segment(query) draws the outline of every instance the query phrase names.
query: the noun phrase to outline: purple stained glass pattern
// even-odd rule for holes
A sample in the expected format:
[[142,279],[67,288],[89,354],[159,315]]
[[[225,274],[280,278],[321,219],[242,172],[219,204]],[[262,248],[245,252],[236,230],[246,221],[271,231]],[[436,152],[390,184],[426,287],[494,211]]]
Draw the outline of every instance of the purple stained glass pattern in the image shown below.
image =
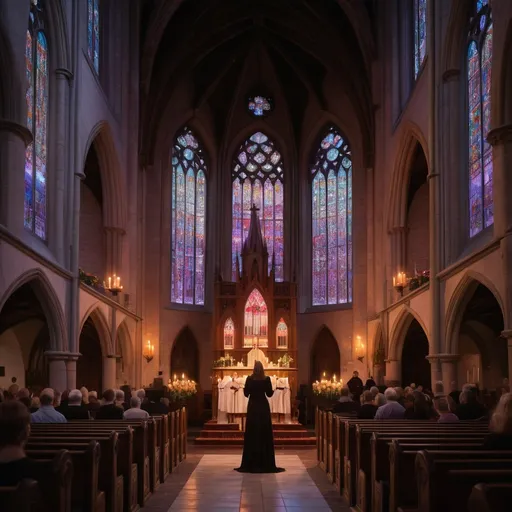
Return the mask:
[[272,99],[261,96],[256,96],[249,99],[248,105],[248,109],[250,113],[256,117],[262,117],[266,115],[271,112],[272,108]]
[[225,323],[224,326],[224,348],[227,349],[233,349],[234,347],[234,340],[235,328],[233,320],[230,318],[228,318]]
[[88,0],[88,54],[94,66],[96,73],[99,73],[100,38],[100,17],[99,0]]
[[25,154],[25,162],[24,183],[25,187],[24,206],[24,226],[41,239],[46,240],[47,169],[48,81],[48,47],[46,38],[41,28],[40,16],[41,12],[41,7],[32,5],[29,20],[29,28],[27,32],[26,42],[25,57],[27,87],[26,94],[27,116],[27,125],[33,136],[33,141],[27,148]]
[[350,147],[335,127],[331,127],[323,138],[317,151],[312,169],[312,305],[326,305],[350,303],[352,299],[352,185],[351,177],[352,167]]
[[274,143],[263,132],[257,132],[243,143],[234,159],[232,177],[232,279],[237,280],[236,270],[237,260],[240,256],[243,244],[248,234],[250,223],[250,209],[254,203],[257,207],[264,238],[266,242],[269,255],[269,270],[272,264],[272,254],[275,258],[275,275],[277,281],[282,281],[284,276],[284,174],[282,158]]
[[194,305],[204,305],[205,267],[206,192],[206,166],[201,148],[198,141],[189,128],[184,128],[175,141],[172,154],[171,240],[171,302]]
[[468,131],[468,166],[469,182],[468,186],[469,214],[469,236],[473,237],[487,227],[493,224],[493,162],[492,148],[486,139],[491,125],[491,84],[492,36],[493,30],[490,11],[486,1],[477,1],[476,10],[471,20],[471,28],[469,38],[467,57]]
[[414,69],[415,77],[416,79],[422,67],[426,54],[426,40],[427,36],[426,32],[427,18],[427,0],[414,0]]

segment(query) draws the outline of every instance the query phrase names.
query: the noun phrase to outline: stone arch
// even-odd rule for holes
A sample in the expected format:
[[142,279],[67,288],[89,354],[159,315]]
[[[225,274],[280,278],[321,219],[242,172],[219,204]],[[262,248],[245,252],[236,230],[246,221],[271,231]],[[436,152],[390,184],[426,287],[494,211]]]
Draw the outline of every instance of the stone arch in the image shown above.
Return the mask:
[[332,378],[334,372],[339,377],[341,369],[341,356],[338,343],[330,328],[324,324],[321,326],[316,335],[312,340],[310,347],[310,382],[322,378],[321,372],[326,371],[326,378]]
[[414,320],[416,320],[425,333],[429,342],[429,348],[431,343],[428,331],[420,315],[408,306],[404,306],[395,321],[391,330],[390,336],[390,340],[387,355],[387,359],[393,361],[400,360],[408,330]]
[[68,351],[67,329],[64,314],[58,297],[46,274],[41,269],[31,269],[18,277],[9,287],[0,299],[0,311],[2,310],[7,300],[17,289],[26,284],[30,284],[33,291],[40,304],[48,324],[50,340],[50,349],[53,351]]
[[98,333],[103,358],[113,354],[113,348],[111,332],[107,319],[97,303],[92,306],[89,309],[82,319],[79,327],[79,332],[81,332],[86,322],[90,318],[94,325]]
[[472,7],[472,3],[465,0],[453,0],[446,30],[445,43],[442,52],[441,62],[442,66],[442,75],[446,80],[450,75],[459,74],[464,62],[465,49],[467,42],[467,30],[468,22]]
[[427,142],[420,128],[414,122],[408,122],[404,126],[396,154],[395,166],[393,172],[388,205],[388,217],[387,221],[388,231],[390,234],[396,227],[405,227],[407,212],[407,196],[409,180],[409,175],[415,154],[417,144],[421,145],[428,167],[428,147]]
[[86,145],[82,168],[85,166],[85,160],[90,147],[93,143],[97,154],[101,171],[102,185],[102,189],[104,198],[103,219],[105,227],[119,229],[123,234],[126,228],[127,216],[127,205],[126,189],[121,169],[120,163],[111,128],[107,121],[99,121],[92,130]]
[[200,359],[199,346],[196,338],[189,326],[185,326],[180,330],[173,343],[170,359],[170,374],[172,379],[176,373],[179,378],[183,373],[189,378],[199,382],[200,376]]
[[504,302],[497,288],[492,281],[491,281],[482,274],[473,270],[469,270],[465,274],[457,286],[452,295],[446,313],[445,353],[450,354],[457,354],[458,346],[458,339],[457,337],[465,310],[475,291],[480,284],[486,287],[492,293],[500,307],[503,317],[506,322],[507,317],[504,306]]

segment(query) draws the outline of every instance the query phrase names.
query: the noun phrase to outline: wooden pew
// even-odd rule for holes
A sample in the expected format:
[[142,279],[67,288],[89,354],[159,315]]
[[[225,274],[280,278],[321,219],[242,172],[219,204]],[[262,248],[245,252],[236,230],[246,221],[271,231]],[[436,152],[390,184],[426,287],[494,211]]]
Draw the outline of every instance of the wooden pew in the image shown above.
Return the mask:
[[104,509],[114,512],[123,512],[123,480],[117,478],[117,434],[112,432],[110,436],[93,440],[87,437],[70,437],[66,438],[54,437],[29,437],[26,447],[28,456],[34,458],[47,457],[61,449],[67,449],[72,459],[74,468],[72,497],[74,502],[82,505],[84,510],[92,512]]
[[170,415],[152,415],[153,418],[158,417],[161,421],[157,423],[157,444],[159,448],[159,468],[158,466],[160,482],[164,482],[168,475],[170,470],[169,456],[169,444],[170,440],[169,429],[169,424]]
[[508,512],[510,509],[512,501],[512,484],[478,484],[473,487],[468,503],[468,512]]
[[418,492],[417,512],[466,512],[468,500],[474,486],[478,483],[508,483],[512,481],[512,452],[497,451],[489,452],[485,451],[449,452],[420,451],[416,456],[415,467]]
[[41,496],[37,480],[24,479],[16,487],[0,487],[0,510],[7,512],[13,511],[20,512],[36,512],[39,508],[38,503],[41,499]]
[[[137,465],[133,460],[134,438],[134,428],[121,422],[119,427],[107,425],[99,422],[84,421],[61,424],[37,424],[32,429],[32,436],[38,436],[44,439],[67,439],[71,440],[79,438],[99,439],[108,440],[112,433],[117,433],[118,438],[117,445],[117,461],[115,465],[116,475],[110,474],[110,478],[115,478],[116,507],[119,511],[122,503],[125,512],[136,511],[139,507],[137,493]],[[106,471],[102,474],[102,478],[108,479]],[[107,447],[109,453],[113,458],[115,454]]]

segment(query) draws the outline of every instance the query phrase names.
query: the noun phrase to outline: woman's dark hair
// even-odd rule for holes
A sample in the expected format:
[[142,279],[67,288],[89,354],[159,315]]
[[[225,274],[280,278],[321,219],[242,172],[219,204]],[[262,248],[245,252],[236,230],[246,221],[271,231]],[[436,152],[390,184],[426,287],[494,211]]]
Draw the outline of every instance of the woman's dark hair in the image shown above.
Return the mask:
[[253,378],[258,379],[256,380],[261,380],[265,378],[265,375],[263,365],[260,361],[256,361],[254,365],[253,376]]
[[431,406],[427,398],[423,393],[418,391],[413,391],[414,401],[414,415],[416,419],[429,419],[432,417],[432,413]]
[[23,444],[27,438],[29,433],[30,417],[30,413],[25,405],[19,401],[12,400],[0,403],[0,447],[10,446],[14,445],[19,446]]

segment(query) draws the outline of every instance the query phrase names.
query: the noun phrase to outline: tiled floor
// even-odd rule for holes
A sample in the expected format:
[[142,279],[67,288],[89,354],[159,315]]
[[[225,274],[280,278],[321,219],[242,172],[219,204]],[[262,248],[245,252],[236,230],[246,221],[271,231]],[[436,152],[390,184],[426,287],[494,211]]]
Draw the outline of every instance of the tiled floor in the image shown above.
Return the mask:
[[232,470],[240,464],[241,452],[230,450],[208,451],[203,453],[192,450],[187,458],[150,499],[144,508],[146,512],[182,511],[187,512],[236,512],[240,511],[249,512],[309,512],[337,510],[343,512],[349,510],[329,482],[322,471],[316,467],[314,450],[283,451],[276,453],[276,462],[278,466],[286,468],[286,472],[275,474],[242,474]]

